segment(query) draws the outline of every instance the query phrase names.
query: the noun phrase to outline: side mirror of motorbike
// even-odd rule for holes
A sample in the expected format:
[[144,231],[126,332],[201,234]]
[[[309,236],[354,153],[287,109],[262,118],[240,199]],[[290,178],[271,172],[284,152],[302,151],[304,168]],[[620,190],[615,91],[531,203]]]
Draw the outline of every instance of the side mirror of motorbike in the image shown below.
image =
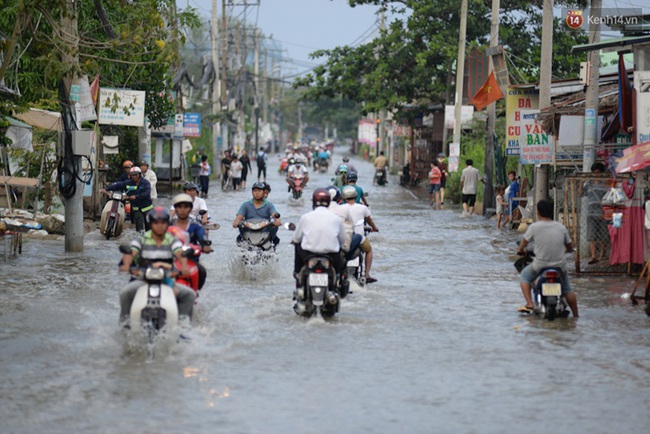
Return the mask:
[[369,193],[368,192],[364,192],[364,197],[368,197],[369,195]]
[[129,244],[123,244],[119,245],[119,251],[124,254],[132,254],[132,252],[131,248]]
[[291,231],[295,230],[296,227],[294,223],[287,223],[289,222],[285,223],[284,222],[283,227],[287,230]]
[[275,213],[271,216],[276,219],[279,219],[280,218],[280,214],[276,212],[277,213]]
[[186,258],[194,256],[194,249],[189,246],[183,246],[182,249],[181,256],[186,257]]
[[199,211],[199,215],[202,216],[206,214],[207,212],[207,210],[202,209]]

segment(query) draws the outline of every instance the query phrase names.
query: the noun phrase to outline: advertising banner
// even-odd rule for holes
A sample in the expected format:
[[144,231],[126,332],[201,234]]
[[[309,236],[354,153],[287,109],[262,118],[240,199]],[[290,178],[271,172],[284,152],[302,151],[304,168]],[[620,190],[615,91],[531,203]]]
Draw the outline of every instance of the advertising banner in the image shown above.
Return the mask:
[[106,88],[100,88],[99,99],[99,124],[110,125],[119,125],[140,127],[144,126],[145,99],[145,91],[126,90]]
[[520,150],[519,141],[522,133],[521,128],[521,110],[537,110],[539,107],[539,91],[532,88],[523,89],[513,88],[509,88],[506,97],[506,156],[511,156],[520,155]]
[[538,119],[539,110],[520,110],[520,126],[521,134],[519,143],[520,147],[520,160],[521,164],[544,164],[553,162],[554,137],[543,131],[541,123]]
[[183,132],[184,137],[201,137],[201,117],[200,113],[185,113],[183,125],[184,133]]
[[636,91],[636,143],[650,142],[650,71],[636,71],[634,74],[634,87]]

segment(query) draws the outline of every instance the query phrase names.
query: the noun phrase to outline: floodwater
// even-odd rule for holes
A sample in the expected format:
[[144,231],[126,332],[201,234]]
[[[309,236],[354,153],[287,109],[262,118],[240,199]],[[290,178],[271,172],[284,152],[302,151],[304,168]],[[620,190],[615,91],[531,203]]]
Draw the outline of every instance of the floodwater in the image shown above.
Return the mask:
[[[152,359],[127,345],[117,325],[118,292],[128,279],[117,271],[118,243],[131,240],[132,230],[117,240],[105,241],[96,231],[86,236],[84,253],[66,255],[62,241],[28,241],[22,256],[0,265],[0,432],[5,433],[342,433],[548,433],[641,433],[650,430],[650,319],[627,299],[635,280],[628,278],[574,278],[582,318],[546,322],[514,312],[523,302],[512,261],[517,234],[498,234],[492,222],[479,217],[461,220],[457,207],[435,212],[391,178],[387,187],[372,187],[372,165],[353,158],[380,232],[370,235],[375,253],[372,273],[379,281],[363,289],[355,287],[333,320],[303,319],[292,312],[292,264],[291,233],[281,230],[278,262],[257,270],[243,270],[235,243],[236,231],[230,225],[241,202],[250,198],[250,191],[221,193],[213,182],[208,204],[221,229],[210,233],[216,252],[201,258],[210,274],[196,306],[190,341],[181,341]],[[271,156],[269,180],[273,189],[270,197],[286,221],[294,222],[311,207],[309,200],[290,203],[285,185],[275,170],[279,163]],[[307,190],[329,184],[330,174],[313,174]],[[339,163],[345,150],[339,147],[333,161]]]

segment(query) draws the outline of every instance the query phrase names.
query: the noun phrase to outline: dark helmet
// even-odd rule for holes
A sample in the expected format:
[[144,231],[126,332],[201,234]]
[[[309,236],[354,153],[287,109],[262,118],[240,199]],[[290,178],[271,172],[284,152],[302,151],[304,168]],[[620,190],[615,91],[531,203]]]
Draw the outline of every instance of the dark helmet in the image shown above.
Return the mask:
[[326,188],[330,195],[331,201],[337,202],[341,199],[341,195],[340,191],[336,186],[332,185]]
[[312,198],[313,208],[320,206],[328,207],[331,201],[330,194],[325,188],[318,188],[313,193]]
[[352,171],[347,174],[346,179],[350,182],[356,182],[358,178],[358,176],[356,172],[355,172]]
[[258,189],[262,190],[265,190],[266,188],[266,186],[264,182],[255,182],[252,186],[252,190]]
[[344,158],[343,156],[343,162],[345,163],[349,162],[349,157],[345,156]]
[[169,222],[170,218],[170,214],[167,208],[161,206],[157,206],[150,210],[147,216],[148,222],[150,224],[154,221],[159,220],[163,220]]
[[199,191],[199,188],[195,183],[191,182],[186,182],[183,186],[183,190],[185,191],[194,190]]

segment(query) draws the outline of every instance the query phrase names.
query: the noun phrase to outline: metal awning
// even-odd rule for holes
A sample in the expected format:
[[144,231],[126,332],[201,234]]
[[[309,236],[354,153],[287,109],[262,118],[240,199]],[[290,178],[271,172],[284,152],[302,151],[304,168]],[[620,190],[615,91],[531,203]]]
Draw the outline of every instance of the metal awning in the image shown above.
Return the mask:
[[626,37],[606,40],[594,43],[573,46],[571,51],[572,53],[587,52],[606,48],[617,47],[621,47],[638,44],[646,43],[650,42],[650,35],[644,35],[646,36],[634,37]]

